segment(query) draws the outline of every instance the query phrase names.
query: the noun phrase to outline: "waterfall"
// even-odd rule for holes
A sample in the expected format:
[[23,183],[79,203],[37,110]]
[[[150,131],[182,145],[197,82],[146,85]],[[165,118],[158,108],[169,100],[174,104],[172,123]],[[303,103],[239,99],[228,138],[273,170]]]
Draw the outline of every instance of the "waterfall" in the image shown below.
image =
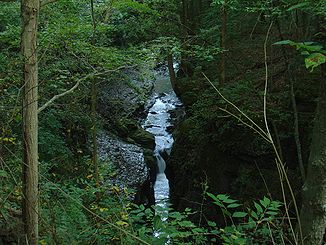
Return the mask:
[[150,109],[147,117],[145,122],[143,126],[146,130],[154,135],[156,144],[154,152],[154,156],[156,157],[157,167],[158,171],[156,181],[154,185],[155,201],[156,205],[168,207],[169,189],[169,183],[164,172],[166,168],[166,164],[161,154],[164,152],[169,154],[173,144],[173,137],[167,130],[168,127],[171,126],[170,118],[170,111],[174,109],[180,102],[172,90],[171,92],[161,95],[155,94],[155,102]]
[[163,219],[168,210],[169,202],[169,182],[165,175],[166,163],[163,157],[163,152],[166,156],[170,154],[174,142],[172,135],[169,131],[168,128],[172,126],[171,121],[171,112],[177,108],[182,106],[182,104],[174,92],[170,83],[168,73],[165,71],[156,74],[156,80],[154,88],[154,98],[155,103],[153,103],[143,124],[143,128],[154,135],[156,144],[154,152],[154,156],[157,162],[157,177],[154,185],[155,205],[162,208],[162,212],[161,215]]
[[156,158],[158,169],[158,174],[160,174],[164,173],[166,166],[165,160],[163,158],[159,153],[157,156],[156,154]]

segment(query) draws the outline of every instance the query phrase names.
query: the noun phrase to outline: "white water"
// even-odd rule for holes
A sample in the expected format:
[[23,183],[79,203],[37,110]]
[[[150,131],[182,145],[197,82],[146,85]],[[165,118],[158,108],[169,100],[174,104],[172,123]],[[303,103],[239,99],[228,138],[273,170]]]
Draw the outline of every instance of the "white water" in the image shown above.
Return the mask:
[[145,130],[151,133],[155,136],[155,140],[156,146],[154,152],[154,156],[156,157],[158,169],[156,180],[154,187],[155,199],[155,204],[157,211],[162,218],[162,220],[166,220],[169,206],[169,182],[165,174],[166,164],[161,154],[161,153],[166,152],[169,156],[174,142],[172,135],[167,130],[169,126],[172,126],[170,120],[171,120],[170,111],[175,109],[177,106],[181,106],[182,104],[173,91],[167,74],[166,73],[157,77],[155,87],[156,93],[164,93],[160,95],[155,94],[155,102],[150,109],[144,125]]

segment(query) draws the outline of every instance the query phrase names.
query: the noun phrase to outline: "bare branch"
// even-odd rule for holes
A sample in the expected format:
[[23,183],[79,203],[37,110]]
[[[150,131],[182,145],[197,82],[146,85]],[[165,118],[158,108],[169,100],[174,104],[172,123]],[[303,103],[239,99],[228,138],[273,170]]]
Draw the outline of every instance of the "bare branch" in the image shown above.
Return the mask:
[[66,95],[71,93],[79,86],[81,82],[86,80],[91,77],[95,77],[105,75],[110,72],[114,72],[120,70],[124,68],[129,68],[125,66],[121,66],[116,69],[112,70],[107,70],[103,72],[95,73],[91,73],[82,78],[79,79],[73,87],[66,91],[60,94],[53,96],[50,100],[46,102],[43,106],[39,107],[38,112],[39,113],[45,109],[49,106],[56,100]]
[[38,109],[38,113],[39,113],[46,108],[56,100],[59,98],[64,96],[68,94],[73,92],[79,85],[82,80],[81,78],[80,80],[78,80],[76,84],[70,89],[60,94],[56,95],[53,97],[41,107]]

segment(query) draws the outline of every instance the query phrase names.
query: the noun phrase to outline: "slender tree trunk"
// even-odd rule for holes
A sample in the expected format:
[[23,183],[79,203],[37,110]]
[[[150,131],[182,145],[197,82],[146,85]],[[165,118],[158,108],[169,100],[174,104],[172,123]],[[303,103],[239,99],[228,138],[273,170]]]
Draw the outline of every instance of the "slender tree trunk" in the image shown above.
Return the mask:
[[97,91],[96,82],[95,78],[92,79],[91,104],[92,124],[93,125],[92,136],[92,143],[93,147],[92,156],[92,160],[94,168],[95,177],[96,185],[99,186],[99,176],[98,163],[98,159],[97,154],[98,156],[97,145],[97,141],[96,137],[97,133],[96,107],[97,97]]
[[[227,8],[226,10],[227,4],[227,0],[225,0],[221,10],[221,22],[220,41],[220,48],[223,50],[227,49],[226,48],[226,40],[227,22]],[[225,60],[226,56],[224,52],[224,50],[221,55],[220,66],[219,64],[220,76],[220,83],[221,85],[225,84],[225,72]]]
[[276,144],[278,151],[278,153],[282,162],[284,162],[283,151],[282,152],[282,147],[279,134],[277,127],[274,121],[272,119],[271,122],[275,136]]
[[37,111],[38,107],[37,103],[38,97],[38,79],[37,48],[37,29],[39,9],[39,0],[22,0],[21,4],[22,22],[21,46],[24,59],[24,82],[23,86],[24,90],[23,95],[23,147],[24,151],[23,170],[23,202],[22,209],[23,213],[24,231],[28,245],[38,245],[38,120]]
[[291,99],[293,111],[294,121],[294,137],[297,150],[297,154],[298,160],[301,176],[303,183],[305,180],[305,170],[302,155],[302,149],[300,140],[299,125],[299,120],[297,107],[295,95],[294,90],[294,83],[293,78],[290,77],[291,95]]
[[304,242],[305,245],[321,245],[323,242],[323,238],[325,234],[326,226],[326,82],[321,79],[321,84],[320,95],[315,118],[312,142],[306,179],[303,189],[303,195],[301,215],[301,219]]
[[[93,147],[92,156],[92,161],[94,168],[95,177],[96,185],[99,186],[99,177],[98,160],[97,153],[98,155],[97,146],[97,141],[96,137],[97,133],[96,107],[97,101],[97,89],[96,80],[93,76],[92,80],[91,91],[91,113],[93,129],[92,132],[92,143]],[[91,0],[91,9],[92,21],[93,29],[92,40],[92,44],[96,43],[95,42],[96,28],[97,27],[96,22],[94,10],[94,2],[95,1]]]
[[182,11],[181,15],[182,33],[182,38],[181,49],[182,47],[181,57],[180,68],[181,66],[182,73],[185,77],[189,77],[190,75],[188,58],[187,54],[185,54],[188,48],[188,44],[189,40],[188,35],[189,35],[188,16],[188,0],[182,0]]
[[[287,68],[287,78],[290,82],[290,92],[291,102],[293,110],[294,122],[293,121],[294,127],[294,138],[296,146],[298,162],[302,180],[304,183],[305,179],[305,169],[302,154],[302,149],[300,140],[299,125],[299,120],[297,106],[294,90],[295,74],[294,69],[290,66],[288,57],[285,49],[283,46],[281,47],[283,54],[284,60],[284,64]],[[280,40],[284,40],[281,29],[281,25],[278,19],[276,19],[276,23],[279,34]]]
[[176,77],[173,65],[173,57],[171,53],[169,55],[168,53],[167,59],[169,75],[170,81],[173,89],[176,94],[178,95],[178,90],[176,82]]

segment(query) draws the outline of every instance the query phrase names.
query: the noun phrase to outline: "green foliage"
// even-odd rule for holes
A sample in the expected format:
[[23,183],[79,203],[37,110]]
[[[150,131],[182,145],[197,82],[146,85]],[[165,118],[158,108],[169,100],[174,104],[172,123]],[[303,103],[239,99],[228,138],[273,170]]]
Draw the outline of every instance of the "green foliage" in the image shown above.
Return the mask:
[[178,244],[194,244],[192,243],[201,244],[205,244],[209,239],[204,235],[209,231],[205,228],[196,226],[189,218],[192,213],[190,209],[187,208],[184,212],[177,212],[170,208],[162,207],[161,208],[159,204],[151,209],[146,209],[142,206],[138,206],[130,213],[132,214],[131,219],[133,223],[139,237],[143,239],[151,244],[163,244],[167,243]]
[[213,6],[224,6],[229,9],[234,10],[235,10],[240,7],[240,2],[237,0],[227,0],[229,1],[221,0],[213,0],[211,4]]
[[324,50],[322,45],[317,44],[319,43],[311,42],[305,42],[299,43],[289,40],[283,40],[285,41],[280,41],[273,44],[278,45],[289,45],[295,47],[296,49],[297,50],[301,52],[301,54],[305,56],[305,64],[307,69],[311,68],[311,72],[312,71],[317,67],[321,65],[326,62],[326,50]]
[[[79,80],[92,73],[114,70],[122,66],[131,67],[145,78],[158,61],[164,62],[167,54],[172,53],[176,59],[186,56],[189,66],[193,68],[194,76],[190,79],[178,80],[182,85],[183,98],[187,106],[189,116],[183,125],[187,139],[195,145],[199,142],[216,143],[218,150],[234,154],[241,153],[257,156],[269,154],[270,148],[248,129],[243,129],[243,118],[233,110],[203,82],[201,71],[215,73],[221,51],[219,44],[219,27],[216,9],[226,2],[219,0],[213,1],[212,6],[198,10],[189,6],[189,19],[180,24],[180,1],[162,0],[147,0],[95,1],[95,12],[96,30],[93,29],[89,0],[62,0],[43,6],[40,13],[38,54],[39,58],[39,106],[54,96],[70,89]],[[249,206],[222,194],[218,195],[208,194],[215,204],[232,224],[222,228],[214,221],[208,220],[205,227],[198,226],[192,220],[193,211],[186,209],[183,213],[170,209],[161,211],[159,206],[147,209],[143,206],[133,206],[130,202],[132,192],[106,183],[116,173],[110,168],[101,170],[101,186],[96,186],[90,160],[91,150],[90,138],[93,128],[90,118],[90,92],[91,78],[83,81],[75,91],[54,103],[39,115],[39,126],[41,221],[41,243],[54,244],[138,244],[137,237],[151,244],[204,244],[218,242],[226,244],[262,244],[270,242],[272,238],[278,243],[286,234],[281,216],[281,204],[265,197]],[[0,228],[4,233],[18,237],[21,232],[20,204],[22,194],[21,177],[21,116],[20,99],[21,93],[22,61],[19,53],[21,25],[19,10],[20,5],[18,1],[0,2],[0,137]],[[269,1],[227,1],[229,16],[228,28],[234,27],[233,18],[245,11],[273,19],[287,17],[298,11],[317,17],[326,15],[325,1]],[[255,79],[238,79],[222,88],[222,93],[258,123],[262,123],[261,103],[262,90]],[[270,117],[282,128],[281,137],[291,137],[290,129],[291,113],[287,107],[289,99],[287,93],[273,91],[268,111]],[[312,70],[326,62],[324,48],[316,42],[297,43],[290,40],[276,43],[291,45],[305,56],[306,67]],[[132,124],[124,117],[120,119],[121,101],[111,101],[113,120],[128,132]],[[109,83],[113,86],[125,81],[126,74],[122,71],[116,71],[98,77],[97,83]],[[182,163],[190,170],[196,163],[190,151],[191,161]],[[131,89],[145,98],[140,89],[127,81]],[[188,40],[184,41],[181,32],[187,24]],[[240,118],[234,120],[226,113],[227,109]],[[240,48],[251,48],[246,41]],[[231,54],[229,60],[236,63]],[[246,68],[246,72],[257,72]],[[232,70],[238,70],[232,63]],[[284,85],[280,90],[288,89]]]
[[232,225],[224,228],[220,228],[221,239],[224,243],[222,244],[264,244],[270,242],[276,242],[277,244],[281,243],[286,235],[286,231],[280,226],[281,222],[279,219],[282,204],[277,201],[273,201],[266,197],[265,197],[257,202],[253,202],[253,207],[247,207],[245,212],[244,208],[241,210],[237,209],[242,206],[238,200],[231,199],[228,195],[221,194],[215,195],[208,193],[206,194],[212,199],[214,204],[218,206],[222,211],[226,218],[230,219],[232,221]]

